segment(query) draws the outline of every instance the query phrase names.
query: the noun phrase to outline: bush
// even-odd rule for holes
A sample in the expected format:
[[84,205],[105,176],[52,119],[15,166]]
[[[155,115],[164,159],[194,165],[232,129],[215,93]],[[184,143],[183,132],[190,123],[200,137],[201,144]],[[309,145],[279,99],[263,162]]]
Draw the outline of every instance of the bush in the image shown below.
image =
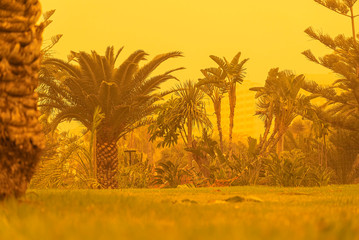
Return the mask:
[[149,186],[153,180],[154,170],[152,165],[150,165],[147,159],[145,162],[137,162],[136,164],[128,166],[123,166],[125,165],[120,166],[119,173],[119,184],[120,188],[145,188],[149,187]]
[[158,162],[158,166],[159,167],[155,168],[155,174],[153,184],[160,185],[163,187],[175,188],[179,185],[186,184],[192,184],[193,170],[192,168],[189,168],[182,162],[177,161],[173,162],[169,160],[166,161]]
[[286,187],[309,186],[322,186],[328,184],[332,175],[331,171],[329,169],[318,166],[312,166],[311,164],[302,152],[297,149],[290,151],[283,151],[279,156],[274,153],[270,154],[268,158],[265,159],[265,165],[266,177],[271,185],[282,186]]

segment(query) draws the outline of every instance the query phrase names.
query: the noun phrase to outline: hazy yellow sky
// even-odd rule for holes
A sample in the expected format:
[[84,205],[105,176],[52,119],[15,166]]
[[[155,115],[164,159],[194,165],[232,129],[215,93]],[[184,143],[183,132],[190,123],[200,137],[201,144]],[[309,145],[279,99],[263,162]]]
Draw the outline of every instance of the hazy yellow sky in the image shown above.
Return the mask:
[[277,67],[294,70],[297,74],[304,73],[325,73],[329,71],[308,61],[299,53],[309,48],[317,52],[322,52],[319,44],[309,39],[303,31],[310,26],[331,34],[344,33],[350,35],[350,23],[348,19],[330,11],[311,0],[170,0],[103,0],[99,1],[91,0],[42,0],[43,11],[57,9],[53,18],[54,22],[49,26],[44,35],[45,40],[56,34],[64,34],[63,38],[55,49],[55,57],[65,58],[70,50],[78,51],[83,50],[87,51],[94,50],[102,54],[108,45],[114,45],[117,49],[125,45],[125,50],[122,54],[122,60],[135,50],[142,49],[149,53],[151,57],[157,54],[175,50],[182,51],[186,58],[171,60],[165,64],[166,68],[183,66],[187,69],[177,75],[182,79],[198,79],[201,75],[199,69],[216,65],[207,57],[212,54],[222,57],[232,58],[237,51],[241,51],[244,57],[250,58],[247,67],[247,79],[257,82],[262,82],[266,77],[268,70],[273,67]]

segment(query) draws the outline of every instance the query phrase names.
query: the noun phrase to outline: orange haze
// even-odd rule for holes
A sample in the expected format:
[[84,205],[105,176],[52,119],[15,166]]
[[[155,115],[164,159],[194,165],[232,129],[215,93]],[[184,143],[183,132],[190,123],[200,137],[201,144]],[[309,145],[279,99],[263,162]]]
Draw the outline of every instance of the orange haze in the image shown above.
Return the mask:
[[331,34],[341,33],[350,34],[350,23],[348,19],[328,10],[311,0],[277,0],[273,1],[261,0],[256,1],[248,0],[148,0],[104,0],[100,1],[88,0],[42,0],[43,12],[56,8],[56,13],[52,18],[54,22],[49,26],[45,33],[45,40],[56,34],[64,34],[63,38],[55,49],[55,57],[65,58],[70,50],[82,50],[86,51],[95,50],[102,54],[108,45],[113,45],[117,48],[125,46],[123,57],[138,49],[142,49],[153,55],[174,50],[183,51],[186,58],[168,61],[166,65],[183,66],[187,69],[177,75],[182,79],[198,79],[201,75],[199,69],[215,65],[208,57],[211,54],[231,59],[237,51],[241,51],[244,57],[250,58],[247,67],[247,79],[256,82],[263,82],[268,71],[272,67],[293,70],[297,73],[327,73],[327,70],[308,61],[299,53],[309,48],[318,53],[323,51],[319,44],[310,40],[303,31],[310,26]]
[[[179,59],[173,59],[165,63],[163,67],[167,69],[183,66],[187,69],[176,74],[182,80],[191,79],[195,80],[201,77],[200,69],[216,65],[208,56],[212,54],[221,57],[232,58],[238,51],[242,51],[242,56],[250,59],[247,65],[247,76],[245,80],[258,83],[262,85],[270,68],[276,67],[293,70],[297,74],[304,73],[314,75],[328,73],[328,70],[309,62],[300,52],[311,48],[315,54],[325,53],[325,49],[319,44],[311,40],[303,31],[310,26],[333,35],[344,33],[350,37],[351,28],[349,19],[326,9],[312,0],[276,0],[272,1],[262,0],[179,0],[104,0],[100,1],[90,0],[42,0],[43,12],[56,8],[56,13],[52,18],[54,22],[46,30],[44,38],[48,40],[54,35],[63,33],[63,37],[54,50],[54,56],[65,59],[70,50],[77,51],[82,50],[86,51],[95,50],[100,53],[104,52],[106,46],[114,45],[117,49],[125,45],[121,60],[137,49],[142,49],[150,53],[150,58],[157,54],[175,50],[182,51],[186,57]],[[223,110],[223,124],[226,132],[228,108]],[[260,123],[255,123],[256,135],[262,131],[259,127]],[[247,110],[253,115],[255,106],[253,97],[253,111]],[[248,116],[247,122],[257,121]],[[234,131],[241,135],[237,125]],[[240,118],[235,122],[244,122]]]

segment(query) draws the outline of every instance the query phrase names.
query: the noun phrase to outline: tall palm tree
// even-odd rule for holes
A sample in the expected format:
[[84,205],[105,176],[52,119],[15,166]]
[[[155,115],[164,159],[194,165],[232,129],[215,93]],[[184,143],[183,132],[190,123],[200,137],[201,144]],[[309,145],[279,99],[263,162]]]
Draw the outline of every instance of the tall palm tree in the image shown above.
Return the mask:
[[74,64],[57,59],[47,59],[43,64],[53,66],[46,69],[52,73],[53,78],[44,78],[42,87],[39,91],[43,100],[41,106],[45,109],[52,110],[54,117],[52,123],[53,129],[62,121],[74,119],[82,123],[89,131],[93,125],[93,117],[96,108],[100,107],[104,116],[96,131],[96,155],[97,177],[99,184],[104,188],[118,188],[117,176],[118,164],[118,152],[116,144],[119,139],[136,128],[148,123],[148,118],[155,109],[154,105],[163,95],[157,91],[160,85],[168,80],[177,78],[170,74],[182,68],[171,70],[156,76],[150,76],[153,71],[162,63],[168,59],[182,56],[180,52],[172,52],[159,55],[143,66],[139,66],[140,62],[144,60],[147,55],[143,50],[134,51],[119,67],[115,66],[117,59],[123,48],[115,53],[113,47],[108,47],[104,56],[101,56],[94,51],[90,54],[83,52],[76,53],[72,52],[72,59],[77,63]]
[[0,199],[10,196],[18,197],[25,193],[27,186],[34,172],[34,169],[39,159],[39,153],[44,147],[44,137],[38,119],[39,113],[37,109],[37,95],[34,91],[37,86],[38,80],[38,71],[40,66],[41,56],[40,50],[42,41],[43,24],[35,26],[41,14],[41,7],[38,0],[16,0],[14,1],[0,1],[0,8],[1,17],[0,26],[0,98]]
[[221,151],[223,152],[223,138],[221,114],[222,99],[224,98],[224,95],[227,91],[226,85],[224,81],[227,74],[220,68],[209,68],[207,69],[202,69],[201,71],[204,76],[204,78],[198,81],[197,85],[211,100],[213,104],[216,117],[217,121],[217,128],[219,136],[220,146]]
[[210,58],[217,63],[220,68],[226,73],[226,78],[229,100],[229,106],[230,110],[229,121],[230,119],[229,128],[229,143],[228,147],[229,157],[232,158],[232,143],[233,133],[234,121],[236,101],[236,87],[237,83],[241,84],[245,76],[245,70],[244,65],[249,59],[245,59],[239,62],[241,56],[241,52],[238,52],[233,58],[230,63],[226,58],[222,59],[216,56],[212,55],[211,54]]
[[255,113],[264,119],[265,127],[265,131],[263,136],[259,145],[260,153],[264,153],[271,150],[277,145],[277,153],[280,153],[283,149],[283,137],[288,128],[296,116],[300,114],[305,116],[306,115],[311,114],[312,108],[311,110],[310,100],[312,97],[303,95],[299,93],[304,83],[304,75],[299,75],[297,76],[288,71],[280,71],[276,68],[269,71],[264,87],[259,87],[251,88],[252,91],[256,91],[256,99],[258,99],[258,109]]

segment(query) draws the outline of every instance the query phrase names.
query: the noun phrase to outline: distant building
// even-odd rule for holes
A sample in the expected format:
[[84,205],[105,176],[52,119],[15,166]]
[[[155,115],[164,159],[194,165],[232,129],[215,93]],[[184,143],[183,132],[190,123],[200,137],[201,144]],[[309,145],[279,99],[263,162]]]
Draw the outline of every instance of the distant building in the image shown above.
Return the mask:
[[[249,81],[250,80],[245,80],[242,84],[237,86],[237,101],[235,119],[235,127],[234,134],[239,138],[246,138],[242,140],[246,140],[248,136],[254,137],[255,138],[259,138],[260,134],[263,134],[264,127],[263,126],[263,122],[255,113],[257,108],[255,96],[256,92],[248,90],[251,88],[263,86],[264,83],[261,84]],[[229,115],[229,110],[227,115]]]

